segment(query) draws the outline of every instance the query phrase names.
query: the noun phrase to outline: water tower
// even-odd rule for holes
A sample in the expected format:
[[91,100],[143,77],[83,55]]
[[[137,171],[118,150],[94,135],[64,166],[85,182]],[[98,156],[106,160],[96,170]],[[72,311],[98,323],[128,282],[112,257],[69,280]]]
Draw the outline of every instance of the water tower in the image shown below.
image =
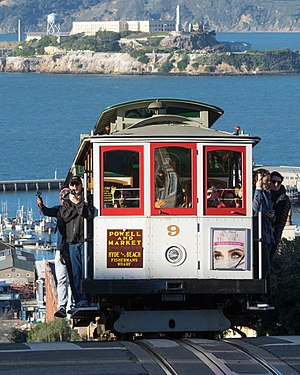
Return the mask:
[[60,22],[58,14],[54,13],[52,13],[47,16],[47,35],[52,35],[56,34],[60,32]]

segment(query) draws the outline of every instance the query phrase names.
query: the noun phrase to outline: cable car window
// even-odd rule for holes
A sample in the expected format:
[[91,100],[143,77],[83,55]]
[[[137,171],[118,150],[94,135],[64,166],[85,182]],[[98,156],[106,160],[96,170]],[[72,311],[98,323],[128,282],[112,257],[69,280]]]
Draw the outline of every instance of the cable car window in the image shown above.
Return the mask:
[[[142,159],[140,150],[134,150],[129,147],[115,148],[107,150],[103,147],[102,160],[103,170],[102,195],[102,209],[108,214],[110,214],[106,211],[112,211],[112,209],[119,209],[118,212],[114,212],[114,214],[126,214],[131,209],[138,210],[143,209],[141,199],[141,165]],[[138,147],[132,147],[138,149]]]
[[180,210],[180,214],[192,214],[195,209],[195,200],[193,196],[195,189],[193,185],[193,171],[195,151],[192,145],[185,146],[157,145],[153,150],[152,156],[153,160],[153,173],[154,177],[153,186],[153,206],[152,210],[153,214],[159,214],[156,210],[162,213],[171,210],[175,213],[173,209]]
[[245,152],[244,148],[238,147],[227,148],[221,147],[213,149],[207,146],[205,155],[206,159],[206,180],[205,189],[206,193],[205,198],[205,212],[208,213],[224,215],[233,214],[245,214],[245,199],[243,186],[245,186],[244,178],[245,174],[244,168],[245,164]]

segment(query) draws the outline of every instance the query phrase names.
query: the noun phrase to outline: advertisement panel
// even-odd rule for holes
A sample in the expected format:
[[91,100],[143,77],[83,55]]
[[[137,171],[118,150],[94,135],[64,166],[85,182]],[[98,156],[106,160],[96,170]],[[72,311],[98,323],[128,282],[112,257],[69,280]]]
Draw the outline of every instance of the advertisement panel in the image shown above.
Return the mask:
[[247,237],[247,229],[212,229],[212,269],[216,270],[219,269],[223,270],[225,269],[242,270],[246,270],[246,265]]

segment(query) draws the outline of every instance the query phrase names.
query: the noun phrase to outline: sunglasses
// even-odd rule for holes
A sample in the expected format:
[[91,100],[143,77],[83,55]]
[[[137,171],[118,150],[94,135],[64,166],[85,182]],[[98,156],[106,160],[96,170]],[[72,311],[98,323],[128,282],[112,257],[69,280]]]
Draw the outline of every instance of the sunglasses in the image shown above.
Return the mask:
[[273,184],[277,184],[279,185],[283,182],[275,180],[271,180],[271,181]]
[[70,183],[70,186],[78,186],[81,184],[78,182],[73,182],[75,183]]

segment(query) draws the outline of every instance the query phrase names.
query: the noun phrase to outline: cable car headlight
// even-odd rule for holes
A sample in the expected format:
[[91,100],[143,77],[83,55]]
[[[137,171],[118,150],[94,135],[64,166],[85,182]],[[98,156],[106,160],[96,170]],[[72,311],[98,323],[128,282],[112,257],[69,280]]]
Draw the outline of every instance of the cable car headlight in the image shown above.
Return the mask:
[[182,264],[186,259],[187,254],[185,248],[180,245],[174,245],[172,246],[171,246],[166,250],[165,255],[166,258],[169,263],[174,266],[178,266]]

